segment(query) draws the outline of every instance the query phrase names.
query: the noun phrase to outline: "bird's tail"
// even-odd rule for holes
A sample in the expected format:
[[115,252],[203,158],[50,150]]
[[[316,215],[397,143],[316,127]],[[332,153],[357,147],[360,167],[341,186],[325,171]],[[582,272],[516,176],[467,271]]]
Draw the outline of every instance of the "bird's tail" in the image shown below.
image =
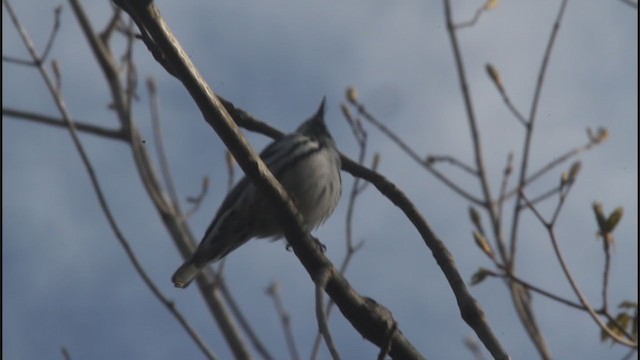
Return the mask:
[[194,261],[190,259],[178,268],[172,277],[172,281],[176,287],[181,288],[186,288],[195,278],[198,274],[202,268],[202,266],[198,266]]

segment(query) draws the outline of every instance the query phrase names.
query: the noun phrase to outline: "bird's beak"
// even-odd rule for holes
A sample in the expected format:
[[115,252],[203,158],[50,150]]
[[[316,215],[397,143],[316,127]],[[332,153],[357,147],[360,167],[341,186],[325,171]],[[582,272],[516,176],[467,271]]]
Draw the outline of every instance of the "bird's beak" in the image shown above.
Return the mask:
[[326,111],[325,107],[326,101],[326,97],[325,95],[322,99],[321,103],[314,117],[324,118],[324,115]]

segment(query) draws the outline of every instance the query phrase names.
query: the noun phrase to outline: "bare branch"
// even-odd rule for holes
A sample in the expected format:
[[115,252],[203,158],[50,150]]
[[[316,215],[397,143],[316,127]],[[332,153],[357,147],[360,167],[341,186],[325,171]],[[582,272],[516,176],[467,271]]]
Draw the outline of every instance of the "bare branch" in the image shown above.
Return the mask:
[[[71,6],[76,16],[103,73],[111,91],[113,106],[133,153],[133,158],[140,177],[147,192],[171,237],[183,256],[188,258],[195,247],[192,233],[183,218],[175,216],[172,206],[166,201],[167,197],[161,187],[148,155],[126,105],[125,92],[118,75],[118,65],[110,50],[100,37],[96,36],[88,18],[79,1],[75,0],[70,0]],[[197,280],[198,288],[204,299],[208,308],[216,321],[232,352],[237,359],[249,359],[250,356],[236,325],[225,307],[219,292],[211,286],[211,280],[215,274],[208,268],[203,270]]]
[[568,0],[562,0],[553,28],[550,35],[539,72],[529,116],[525,136],[522,155],[520,163],[519,178],[517,188],[519,190],[516,195],[511,228],[509,262],[506,264],[513,270],[517,248],[517,236],[520,217],[520,205],[522,200],[520,195],[525,186],[527,175],[533,136],[533,132],[536,122],[536,116],[547,69],[555,42],[568,2]]
[[209,177],[205,176],[202,181],[201,191],[197,196],[193,197],[187,197],[186,201],[192,204],[192,208],[186,211],[185,215],[185,219],[190,218],[199,208],[207,194],[209,186]]
[[228,150],[226,151],[225,152],[225,164],[226,162],[228,176],[227,189],[228,193],[233,188],[234,182],[234,166],[235,162],[233,158],[233,156]]
[[605,238],[602,239],[605,260],[603,272],[602,289],[602,307],[603,311],[608,312],[608,290],[610,270],[611,262],[610,245],[609,241]]
[[[504,266],[499,268],[503,271],[500,273],[496,273],[490,270],[484,269],[486,275],[512,280],[523,286],[527,289],[555,301],[578,310],[588,312],[588,309],[583,305],[554,294],[516,276],[514,274],[505,272]],[[619,325],[611,315],[604,309],[596,310],[596,313],[605,316],[621,333],[626,334],[627,337],[632,338],[623,327]]]
[[502,97],[504,102],[507,107],[521,124],[526,127],[528,122],[525,118],[512,102],[506,91],[498,70],[491,64],[487,64],[486,69],[489,76],[498,90]]
[[276,311],[280,319],[285,337],[286,343],[290,353],[291,358],[294,360],[299,360],[300,358],[293,335],[290,324],[290,316],[286,311],[284,307],[281,299],[279,295],[279,283],[273,282],[266,290],[267,295],[271,297],[274,303]]
[[[602,137],[596,137],[590,138],[586,144],[576,147],[557,157],[528,176],[524,183],[525,187],[532,183],[548,172],[572,158],[584,152],[589,150],[595,146],[601,144],[606,140],[606,136]],[[506,192],[504,196],[501,196],[498,202],[503,201],[517,194],[519,189],[517,187]],[[606,130],[602,129],[600,130],[606,132]],[[521,209],[523,206],[521,203],[520,205]],[[532,198],[532,202],[534,202]]]
[[395,143],[416,162],[433,175],[439,180],[459,195],[471,202],[480,205],[484,203],[472,194],[463,189],[448,178],[419,155],[397,135],[373,116],[372,114],[367,111],[363,104],[356,101],[351,102],[360,114],[368,121],[376,127],[391,140]]
[[[68,124],[62,119],[36,113],[9,108],[2,108],[2,114],[6,117],[30,121],[62,128],[67,128]],[[78,131],[84,132],[103,137],[115,140],[123,141],[127,141],[126,135],[120,130],[113,130],[73,120],[77,130]]]
[[92,164],[78,136],[76,129],[61,93],[57,91],[53,81],[39,59],[41,58],[26,30],[19,21],[8,0],[2,0],[23,42],[34,61],[39,64],[37,68],[51,95],[57,108],[67,125],[75,147],[88,174],[101,208],[113,232],[136,271],[146,285],[156,297],[178,321],[207,358],[216,360],[216,357],[199,335],[175,307],[172,301],[168,300],[149,276],[132,249],[128,241],[125,237],[114,218],[103,192]]
[[464,345],[467,347],[474,357],[475,360],[484,360],[484,356],[482,354],[480,346],[474,338],[469,336],[464,339]]
[[62,6],[60,5],[54,9],[54,24],[44,50],[41,56],[41,61],[46,61],[54,42],[60,26],[60,17],[62,10]]
[[19,65],[32,67],[37,65],[34,61],[16,58],[14,57],[2,55],[2,61],[5,62],[14,64]]
[[61,354],[62,352],[63,358],[65,360],[71,360],[71,357],[69,352],[64,345],[61,349]]
[[475,25],[479,19],[483,12],[489,10],[495,6],[496,5],[491,5],[496,3],[496,1],[494,0],[487,0],[482,6],[477,9],[473,17],[469,20],[455,25],[456,30],[457,29],[461,29],[466,27],[470,27]]
[[318,322],[319,331],[323,338],[331,355],[334,360],[339,360],[340,356],[332,339],[330,331],[328,326],[327,321],[326,315],[323,308],[324,306],[323,293],[324,293],[323,289],[328,279],[328,274],[323,275],[325,276],[321,276],[316,285],[315,288],[316,317]]
[[147,87],[149,94],[149,105],[154,138],[154,143],[163,179],[173,207],[176,212],[176,216],[182,216],[180,201],[170,168],[169,162],[165,152],[165,148],[162,133],[162,128],[160,120],[160,114],[158,102],[158,95],[156,82],[153,78],[149,78],[147,82]]
[[[512,233],[512,245],[508,252],[501,226],[501,219],[495,207],[489,185],[484,163],[478,126],[472,102],[466,74],[456,30],[453,20],[450,0],[443,0],[447,27],[451,45],[453,50],[455,63],[471,135],[473,149],[478,176],[482,191],[486,210],[489,214],[493,232],[497,246],[502,262],[511,270],[513,265],[515,232]],[[532,339],[541,356],[546,359],[551,358],[547,345],[536,323],[527,295],[518,284],[508,283],[509,288],[518,316]],[[527,134],[530,142],[531,130],[534,122],[529,120]],[[522,173],[519,186],[522,186],[522,182],[525,177]],[[528,144],[526,147],[524,158],[528,156]],[[513,214],[517,225],[518,212]]]
[[[208,122],[216,131],[246,174],[263,194],[272,202],[280,225],[284,232],[287,240],[313,280],[322,271],[328,271],[330,275],[325,291],[331,296],[354,326],[363,336],[376,344],[381,344],[385,340],[380,335],[385,334],[389,323],[376,321],[377,317],[372,315],[381,312],[384,308],[378,304],[362,307],[362,297],[351,288],[348,283],[335,269],[309,236],[300,228],[300,216],[287,194],[245,139],[197,70],[160,16],[157,8],[154,3],[141,4],[130,1],[121,0],[116,3],[130,13],[140,29],[146,44],[168,70],[182,81],[193,97]],[[400,332],[396,332],[393,339],[392,353],[399,357],[412,358],[421,357]]]
[[610,336],[612,340],[623,345],[636,349],[638,345],[634,338],[625,332],[626,338],[620,336],[609,328],[600,318],[595,310],[591,305],[580,289],[565,261],[563,254],[560,249],[558,241],[555,234],[554,223],[546,221],[540,213],[528,199],[525,194],[521,192],[521,197],[528,205],[535,215],[543,225],[547,231],[557,259],[560,264],[564,274],[579,300],[582,305],[601,329],[603,331]]
[[111,36],[118,25],[121,21],[121,16],[122,10],[114,5],[112,5],[114,11],[111,17],[104,30],[99,35],[102,42],[106,44],[110,41]]
[[447,162],[453,165],[458,167],[469,174],[474,176],[478,176],[478,172],[470,166],[461,161],[454,157],[449,155],[428,155],[426,161],[427,163],[432,164],[436,162]]
[[269,352],[266,347],[259,338],[242,312],[227,286],[226,282],[222,274],[222,267],[224,264],[223,262],[216,273],[215,286],[220,289],[225,301],[229,306],[234,316],[237,320],[245,333],[258,353],[266,360],[274,360],[274,357]]
[[502,182],[500,187],[500,191],[497,204],[497,214],[499,219],[502,219],[504,201],[501,200],[504,199],[509,179],[513,171],[513,153],[508,153],[507,160],[503,171],[503,175]]
[[[478,303],[471,295],[458,271],[451,255],[444,244],[434,233],[411,201],[397,186],[382,175],[359,164],[341,153],[342,169],[355,177],[360,178],[374,185],[382,195],[386,197],[399,208],[412,223],[433,255],[448,281],[456,297],[461,314],[466,323],[474,330],[482,342],[497,359],[504,359],[508,357],[488,325],[484,314]],[[277,139],[282,133],[244,111],[236,108],[229,101],[223,100],[225,108],[230,110],[234,117],[238,114],[242,118],[237,122],[245,128]],[[398,349],[393,346],[392,355]],[[345,310],[339,306],[344,315]],[[328,295],[333,296],[330,291]]]
[[483,201],[478,200],[477,204],[485,207],[490,216],[491,223],[500,255],[503,262],[507,262],[507,253],[504,242],[501,235],[500,222],[496,210],[492,205],[493,201],[485,169],[480,136],[475,113],[472,102],[465,69],[463,63],[462,56],[453,19],[450,0],[443,0],[447,30],[452,48],[461,91],[470,131],[475,161],[475,165],[483,196]]

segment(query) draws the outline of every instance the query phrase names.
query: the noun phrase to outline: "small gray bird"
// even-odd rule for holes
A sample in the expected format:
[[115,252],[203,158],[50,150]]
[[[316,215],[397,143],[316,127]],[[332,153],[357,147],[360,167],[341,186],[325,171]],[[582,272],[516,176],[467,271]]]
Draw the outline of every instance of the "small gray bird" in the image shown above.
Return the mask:
[[[324,121],[325,107],[324,97],[317,112],[294,132],[272,142],[259,155],[288,193],[303,217],[303,229],[308,232],[320,225],[329,217],[336,207],[341,194],[340,157],[334,141],[327,129]],[[253,238],[273,237],[277,239],[283,236],[272,207],[246,176],[234,186],[222,203],[196,251],[192,255],[174,274],[172,280],[176,287],[185,288],[206,264],[217,261]]]

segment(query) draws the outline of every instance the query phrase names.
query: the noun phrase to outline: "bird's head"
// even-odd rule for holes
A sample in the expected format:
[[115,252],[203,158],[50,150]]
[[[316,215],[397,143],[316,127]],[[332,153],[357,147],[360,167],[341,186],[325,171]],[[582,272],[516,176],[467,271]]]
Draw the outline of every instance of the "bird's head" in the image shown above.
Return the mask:
[[297,132],[314,138],[323,137],[327,137],[332,138],[327,128],[324,120],[324,116],[326,111],[325,107],[326,99],[324,96],[319,107],[315,114],[310,118],[299,126]]

